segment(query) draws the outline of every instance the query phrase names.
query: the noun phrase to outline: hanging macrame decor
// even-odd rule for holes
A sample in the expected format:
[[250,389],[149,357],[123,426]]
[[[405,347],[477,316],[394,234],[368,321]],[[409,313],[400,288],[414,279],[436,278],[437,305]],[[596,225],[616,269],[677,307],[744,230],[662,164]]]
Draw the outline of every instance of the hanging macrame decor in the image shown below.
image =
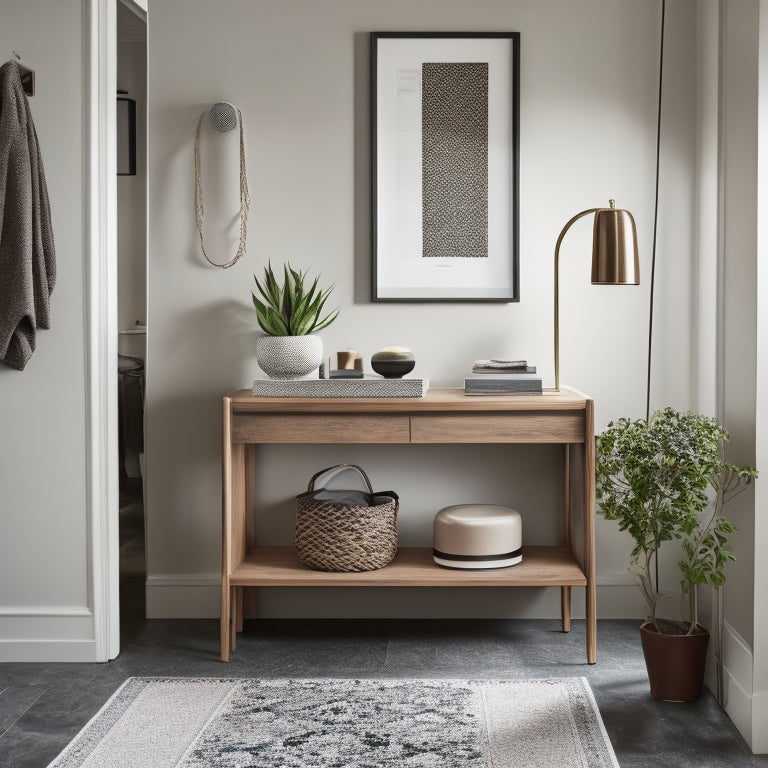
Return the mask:
[[[205,258],[211,265],[225,269],[234,265],[245,252],[247,233],[247,218],[250,200],[247,179],[243,120],[241,110],[235,105],[228,102],[217,102],[201,114],[198,120],[196,129],[194,151],[196,224],[198,229],[202,253]],[[240,171],[240,228],[238,248],[233,258],[225,263],[214,262],[207,254],[203,229],[204,213],[200,145],[201,127],[206,114],[212,127],[217,131],[223,133],[229,132],[239,125]]]

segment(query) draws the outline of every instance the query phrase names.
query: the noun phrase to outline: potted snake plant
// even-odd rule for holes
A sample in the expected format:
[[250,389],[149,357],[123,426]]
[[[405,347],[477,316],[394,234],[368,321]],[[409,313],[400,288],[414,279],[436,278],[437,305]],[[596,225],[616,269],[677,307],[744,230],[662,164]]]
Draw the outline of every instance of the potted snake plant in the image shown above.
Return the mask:
[[258,323],[264,334],[256,340],[256,359],[262,370],[272,378],[286,379],[315,378],[323,357],[322,339],[316,333],[331,324],[339,314],[339,307],[323,314],[326,302],[334,286],[324,289],[318,288],[319,276],[308,284],[305,272],[295,270],[288,264],[284,264],[282,284],[278,281],[269,263],[261,280],[254,275],[256,290],[251,292]]
[[[647,617],[641,628],[641,639],[653,697],[670,701],[693,701],[702,692],[709,632],[698,623],[697,586],[706,584],[716,589],[725,583],[725,565],[736,557],[728,548],[728,537],[738,529],[724,514],[726,504],[758,475],[753,467],[732,465],[724,460],[724,445],[731,436],[714,418],[667,408],[653,414],[649,420],[618,419],[596,437],[596,487],[598,511],[608,519],[618,521],[619,529],[628,531],[634,541],[629,568],[646,603]],[[682,555],[678,565],[687,616],[679,620],[667,620],[656,615],[661,594],[655,572],[659,548],[667,541],[678,541]]]

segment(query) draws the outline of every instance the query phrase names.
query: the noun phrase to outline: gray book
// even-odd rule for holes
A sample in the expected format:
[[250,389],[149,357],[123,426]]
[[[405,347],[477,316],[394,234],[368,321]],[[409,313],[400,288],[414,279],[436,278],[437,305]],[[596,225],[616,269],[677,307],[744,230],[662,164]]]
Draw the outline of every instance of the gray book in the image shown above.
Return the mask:
[[494,374],[507,374],[511,373],[518,374],[536,374],[537,370],[536,366],[526,366],[515,368],[493,367],[479,367],[475,364],[472,368],[472,374],[479,374],[487,375]]
[[514,371],[528,368],[527,361],[523,360],[486,359],[482,360],[478,360],[473,363],[473,370],[490,369],[500,369],[510,371]]
[[468,374],[465,379],[465,392],[473,394],[520,393],[541,393],[543,388],[542,376],[522,373],[514,374],[484,374]]

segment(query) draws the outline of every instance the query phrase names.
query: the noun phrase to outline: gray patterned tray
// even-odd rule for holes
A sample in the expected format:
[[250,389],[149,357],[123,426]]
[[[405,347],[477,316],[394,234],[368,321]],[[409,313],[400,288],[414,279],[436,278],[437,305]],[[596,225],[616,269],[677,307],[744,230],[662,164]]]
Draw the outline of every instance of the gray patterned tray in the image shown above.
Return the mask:
[[285,380],[265,378],[257,378],[253,383],[251,390],[253,395],[259,397],[336,398],[358,397],[365,398],[397,398],[424,397],[428,391],[429,379],[404,377],[399,379],[387,379],[377,376],[367,376],[361,379],[319,379]]

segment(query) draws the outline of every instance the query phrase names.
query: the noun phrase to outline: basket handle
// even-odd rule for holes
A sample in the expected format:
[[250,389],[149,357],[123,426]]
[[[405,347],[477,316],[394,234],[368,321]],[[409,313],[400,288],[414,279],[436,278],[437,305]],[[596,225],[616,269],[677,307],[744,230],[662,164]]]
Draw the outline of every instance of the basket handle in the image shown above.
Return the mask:
[[313,475],[308,484],[308,491],[313,491],[315,482],[320,476],[332,471],[332,474],[326,479],[328,480],[346,469],[353,469],[358,471],[364,480],[368,488],[369,493],[373,494],[372,486],[368,477],[362,468],[357,465],[351,464],[339,464],[319,471]]

